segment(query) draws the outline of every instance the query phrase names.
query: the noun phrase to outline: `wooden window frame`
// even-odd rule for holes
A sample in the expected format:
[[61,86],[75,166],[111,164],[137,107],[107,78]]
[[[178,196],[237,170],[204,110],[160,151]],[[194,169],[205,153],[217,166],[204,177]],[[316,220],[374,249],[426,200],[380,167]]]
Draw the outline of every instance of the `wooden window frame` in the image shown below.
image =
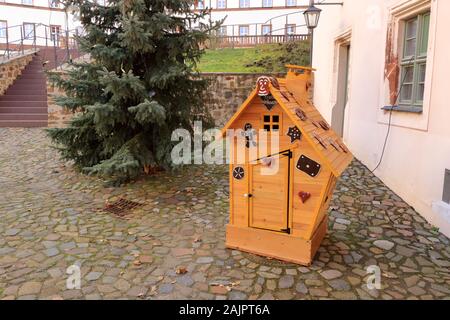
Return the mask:
[[[401,59],[400,64],[400,68],[399,87],[403,83],[403,87],[400,93],[398,103],[400,108],[414,112],[421,112],[423,108],[424,98],[418,99],[418,90],[421,85],[425,86],[425,78],[422,82],[419,77],[421,68],[424,65],[426,74],[427,62],[427,50],[422,52],[424,36],[425,36],[424,23],[427,16],[428,18],[428,33],[426,36],[428,44],[429,41],[430,25],[430,11],[426,11],[404,20],[403,27],[403,33],[401,41],[402,44],[400,52]],[[415,38],[408,38],[407,33],[408,23],[417,20],[417,26]],[[407,41],[413,39],[416,41],[414,56],[406,56]],[[408,82],[403,82],[406,68],[412,68],[413,71],[412,82]],[[406,85],[411,86],[411,93],[410,100],[403,100],[403,91]]]
[[[282,113],[265,113],[261,115],[261,128],[264,130],[268,132],[272,132],[277,129],[272,128],[277,125],[278,127],[278,132],[282,132],[283,128],[282,123],[283,125],[283,117]],[[278,116],[278,122],[275,122],[274,119],[275,116]],[[265,121],[265,117],[270,117],[270,121]],[[270,126],[270,130],[266,130],[266,126]]]

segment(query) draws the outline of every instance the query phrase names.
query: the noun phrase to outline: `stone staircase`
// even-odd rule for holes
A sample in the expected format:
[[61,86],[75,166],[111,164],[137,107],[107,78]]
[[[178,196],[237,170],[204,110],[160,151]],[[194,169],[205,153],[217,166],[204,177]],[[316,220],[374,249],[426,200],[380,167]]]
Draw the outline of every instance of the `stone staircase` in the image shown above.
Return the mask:
[[43,66],[43,60],[40,55],[34,55],[32,60],[24,69],[21,74],[6,91],[4,95],[0,96],[0,127],[47,127],[48,123],[47,90],[47,84]]

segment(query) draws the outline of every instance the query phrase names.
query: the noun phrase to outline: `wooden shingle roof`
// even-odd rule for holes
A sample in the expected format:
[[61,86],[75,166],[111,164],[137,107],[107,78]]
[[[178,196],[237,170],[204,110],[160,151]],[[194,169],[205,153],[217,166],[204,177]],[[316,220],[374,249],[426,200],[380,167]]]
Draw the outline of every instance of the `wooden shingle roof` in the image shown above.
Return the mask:
[[[325,165],[327,165],[336,177],[339,177],[351,162],[353,158],[353,156],[342,140],[334,131],[322,116],[305,94],[299,94],[294,90],[289,91],[286,79],[277,79],[277,85],[270,84],[270,92],[284,111],[299,129],[305,138],[313,147],[322,159]],[[222,130],[222,134],[225,135],[227,129],[231,127],[235,120],[237,120],[242,112],[249,106],[251,102],[257,95],[257,90],[255,89]]]

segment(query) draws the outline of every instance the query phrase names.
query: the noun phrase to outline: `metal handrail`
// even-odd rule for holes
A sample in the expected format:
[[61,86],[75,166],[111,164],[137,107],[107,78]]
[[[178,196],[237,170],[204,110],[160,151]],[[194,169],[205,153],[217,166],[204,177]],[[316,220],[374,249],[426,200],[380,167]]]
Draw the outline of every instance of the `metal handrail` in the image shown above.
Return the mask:
[[[78,49],[78,45],[76,38],[81,35],[79,29],[52,31],[53,26],[42,23],[35,23],[32,30],[30,30],[26,33],[24,25],[17,25],[0,28],[1,31],[6,29],[5,38],[6,42],[3,42],[0,38],[0,44],[4,44],[5,46],[0,52],[4,51],[0,56],[6,57],[9,61],[15,54],[20,55],[25,55],[25,46],[30,46],[36,52],[41,48],[46,48],[53,47],[54,51],[55,69],[71,59],[70,49]],[[65,44],[66,50],[66,55],[60,60],[61,64],[58,64],[57,48],[60,48],[63,43]],[[10,38],[11,31],[15,28],[20,28],[20,38],[11,40]],[[44,30],[44,36],[38,35],[38,31],[42,30],[42,27]],[[38,41],[43,39],[45,40],[45,45],[38,44]],[[60,42],[62,38],[64,42]],[[29,40],[32,44],[28,44]]]

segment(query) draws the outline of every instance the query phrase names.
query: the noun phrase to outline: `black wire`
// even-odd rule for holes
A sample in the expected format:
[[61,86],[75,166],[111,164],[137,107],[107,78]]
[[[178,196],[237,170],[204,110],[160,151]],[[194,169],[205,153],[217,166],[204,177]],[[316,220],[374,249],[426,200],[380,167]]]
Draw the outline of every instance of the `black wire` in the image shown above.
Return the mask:
[[[395,102],[393,106],[390,106],[389,115],[388,128],[385,139],[380,159],[377,165],[370,173],[374,173],[380,166],[384,157],[387,144],[391,129],[392,117],[392,113],[395,105],[397,105],[400,94],[409,71],[409,67],[403,76],[403,78],[399,89],[396,96]],[[414,58],[413,56],[408,63],[407,65],[411,64]]]

